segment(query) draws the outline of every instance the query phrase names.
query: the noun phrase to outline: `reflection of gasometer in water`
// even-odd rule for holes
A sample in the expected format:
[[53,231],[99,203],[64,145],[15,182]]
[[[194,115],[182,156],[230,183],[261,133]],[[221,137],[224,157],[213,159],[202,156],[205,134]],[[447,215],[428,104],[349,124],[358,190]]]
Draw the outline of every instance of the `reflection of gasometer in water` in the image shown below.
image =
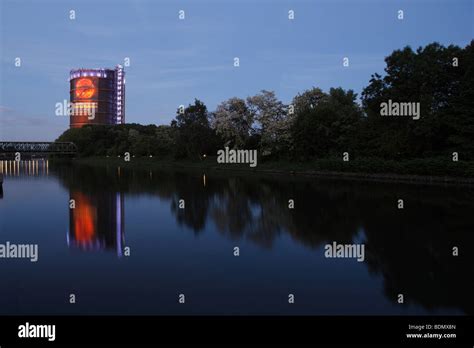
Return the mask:
[[69,230],[67,236],[67,242],[69,247],[76,248],[88,251],[116,250],[118,256],[122,256],[123,252],[124,238],[124,199],[122,194],[118,192],[108,192],[86,193],[76,190],[70,192],[70,216]]

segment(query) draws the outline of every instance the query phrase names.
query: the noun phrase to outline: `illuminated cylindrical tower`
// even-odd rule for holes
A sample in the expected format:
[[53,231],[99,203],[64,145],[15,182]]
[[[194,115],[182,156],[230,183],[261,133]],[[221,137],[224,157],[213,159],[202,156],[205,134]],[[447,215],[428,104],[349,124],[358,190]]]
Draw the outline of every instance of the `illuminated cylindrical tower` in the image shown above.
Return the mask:
[[104,125],[122,124],[125,123],[125,80],[123,67],[119,65],[114,69],[75,69],[70,71],[70,100],[71,104],[70,123],[70,128],[79,128],[87,124]]

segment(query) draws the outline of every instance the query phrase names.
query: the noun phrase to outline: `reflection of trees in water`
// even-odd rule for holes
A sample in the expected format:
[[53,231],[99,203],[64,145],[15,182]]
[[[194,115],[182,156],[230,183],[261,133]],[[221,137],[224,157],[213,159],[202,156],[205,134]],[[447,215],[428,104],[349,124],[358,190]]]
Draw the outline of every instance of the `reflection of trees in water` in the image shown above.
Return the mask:
[[[384,275],[384,289],[386,296],[394,301],[399,293],[403,293],[408,301],[421,305],[426,309],[431,310],[441,307],[461,308],[466,313],[473,313],[472,293],[474,289],[472,280],[473,242],[473,220],[469,218],[473,208],[472,202],[451,199],[441,194],[436,200],[428,201],[420,197],[410,199],[404,210],[392,209],[388,206],[382,204],[376,207],[370,201],[365,205],[374,212],[372,218],[366,219],[365,228],[367,239],[366,249],[371,250],[367,260],[369,271]],[[457,258],[452,256],[452,246],[460,247],[460,254]]]
[[275,238],[289,225],[289,214],[280,215],[285,205],[285,200],[281,200],[281,193],[274,190],[264,183],[250,181],[240,178],[234,178],[226,180],[222,180],[221,184],[224,189],[213,201],[213,205],[211,209],[211,215],[219,233],[226,235],[234,239],[246,238],[263,247],[271,247]]
[[[473,188],[466,188],[367,183],[362,181],[324,180],[297,177],[231,176],[218,172],[208,173],[205,187],[201,172],[184,172],[162,171],[158,172],[122,171],[119,176],[116,169],[78,167],[68,173],[61,170],[57,172],[66,186],[88,190],[117,190],[130,194],[144,193],[158,195],[161,199],[170,200],[171,211],[179,224],[185,225],[197,233],[202,233],[211,221],[222,235],[233,240],[247,239],[265,248],[271,248],[275,240],[282,234],[287,233],[295,240],[309,248],[318,248],[329,242],[350,243],[360,230],[365,231],[366,265],[371,273],[383,275],[385,295],[395,304],[397,294],[403,293],[407,303],[416,303],[429,310],[441,307],[457,308],[467,313],[473,313],[472,298],[473,287],[472,277],[474,226],[472,216],[474,209]],[[396,205],[398,197],[404,199],[405,209],[399,210]],[[452,246],[460,247],[460,256],[452,257]],[[288,209],[288,199],[295,199],[295,210]],[[185,199],[185,209],[178,209],[178,200]]]
[[[210,196],[201,183],[197,182],[196,177],[191,176],[180,173],[176,173],[175,175],[168,178],[173,181],[172,187],[174,188],[171,198],[171,211],[176,217],[178,224],[183,225],[183,224],[193,229],[196,234],[203,231],[206,226],[206,222],[208,214],[209,204],[211,198]],[[184,198],[185,205],[184,209],[179,208],[179,200]]]
[[[240,177],[227,180],[224,179],[221,185],[225,188],[214,201],[211,211],[211,215],[220,233],[228,235],[234,239],[247,238],[262,246],[271,247],[275,239],[282,233],[287,232],[296,240],[309,247],[316,248],[329,240],[350,241],[357,230],[358,220],[353,218],[353,214],[344,206],[339,204],[339,194],[327,190],[319,191],[312,189],[308,182],[282,184],[282,182],[264,179],[256,180],[246,177]],[[295,199],[295,209],[288,209],[288,199]]]

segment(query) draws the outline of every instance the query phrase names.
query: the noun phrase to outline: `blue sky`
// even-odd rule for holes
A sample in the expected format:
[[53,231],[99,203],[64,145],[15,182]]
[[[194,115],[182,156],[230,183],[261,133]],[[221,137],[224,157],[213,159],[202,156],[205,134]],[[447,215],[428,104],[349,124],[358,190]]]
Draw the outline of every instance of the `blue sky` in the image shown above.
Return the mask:
[[[195,98],[202,99],[211,111],[222,101],[234,96],[244,98],[265,89],[274,90],[283,102],[289,103],[296,94],[314,86],[327,90],[332,86],[355,90],[359,94],[374,72],[383,73],[384,58],[395,49],[409,45],[415,48],[435,41],[445,44],[467,45],[473,38],[474,0],[359,0],[275,0],[224,0],[154,1],[140,0],[66,1],[0,0],[0,140],[53,140],[69,127],[69,118],[55,115],[55,104],[69,98],[69,69],[81,67],[90,68],[111,67],[124,62],[125,57],[130,57],[130,66],[126,68],[126,121],[147,124],[169,124],[180,104],[192,103]],[[350,58],[350,67],[344,68],[342,64],[343,57]],[[240,68],[233,67],[233,57],[240,57]],[[295,10],[295,20],[288,20],[288,10]],[[397,12],[402,8],[405,20],[397,20]],[[76,20],[69,20],[69,10],[76,11]],[[22,67],[15,67],[15,57],[21,57]],[[185,10],[185,21],[178,18],[179,10]]]

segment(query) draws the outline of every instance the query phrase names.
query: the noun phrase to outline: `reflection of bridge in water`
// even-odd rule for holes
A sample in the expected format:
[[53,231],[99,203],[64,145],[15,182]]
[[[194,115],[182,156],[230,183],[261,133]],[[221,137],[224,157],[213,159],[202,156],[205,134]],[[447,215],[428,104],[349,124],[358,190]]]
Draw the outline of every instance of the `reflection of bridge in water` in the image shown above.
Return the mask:
[[46,156],[50,155],[67,156],[77,155],[77,148],[75,144],[71,142],[20,142],[2,141],[0,144],[0,156],[5,157],[11,156],[16,153],[32,155],[41,155]]
[[49,173],[49,161],[46,159],[39,159],[35,160],[22,160],[18,161],[12,160],[0,160],[0,175],[5,177],[28,176],[47,176]]

